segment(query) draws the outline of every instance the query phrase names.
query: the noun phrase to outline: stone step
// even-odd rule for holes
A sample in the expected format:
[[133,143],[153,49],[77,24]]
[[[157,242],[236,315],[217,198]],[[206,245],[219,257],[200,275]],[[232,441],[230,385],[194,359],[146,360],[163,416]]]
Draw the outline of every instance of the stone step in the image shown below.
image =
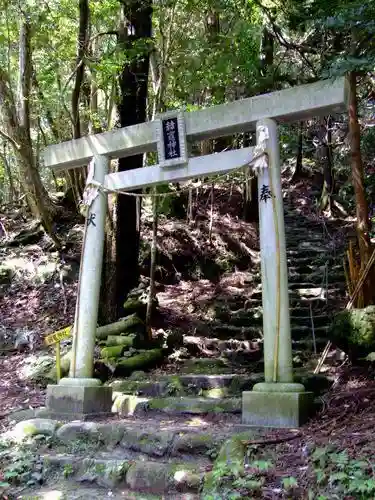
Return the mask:
[[190,373],[159,377],[158,380],[135,380],[125,379],[115,380],[109,383],[115,393],[130,394],[145,397],[156,397],[158,398],[172,396],[196,396],[214,399],[232,396],[240,396],[242,391],[247,390],[251,390],[254,384],[263,380],[263,374],[251,374],[246,375],[234,374],[215,374],[209,375],[203,374]]
[[316,254],[315,257],[307,256],[300,252],[296,252],[293,250],[287,259],[288,266],[295,266],[310,265],[315,267],[320,266],[324,266],[328,261],[328,265],[337,264],[337,265],[342,264],[342,255],[337,256],[328,253],[324,254],[320,253]]
[[236,398],[232,397],[224,398],[181,397],[168,397],[164,398],[152,398],[140,403],[133,414],[137,415],[141,415],[145,414],[149,415],[154,412],[160,412],[172,416],[191,415],[214,414],[240,414],[242,409],[242,401],[241,397]]
[[[316,314],[315,316],[313,312],[312,316],[314,327],[314,329],[320,327],[326,327],[330,325],[331,321],[331,316],[327,314]],[[311,328],[311,316],[300,316],[291,316],[290,318],[292,327],[305,326]]]
[[[237,326],[229,324],[219,324],[215,326],[211,325],[211,328],[215,336],[222,339],[227,338],[246,340],[251,340],[263,337],[263,329],[262,324],[250,326]],[[305,337],[309,337],[312,335],[310,326],[292,326],[291,331],[292,339],[299,340]],[[329,328],[329,326],[315,326],[314,324],[315,336],[319,335],[326,336]]]
[[[319,287],[313,286],[309,283],[293,283],[289,285],[289,297],[290,301],[295,300],[300,300],[301,298],[314,299],[325,298],[327,294],[326,293],[325,287]],[[336,283],[334,284],[328,284],[328,296],[333,296],[339,294],[344,294],[345,290],[345,284],[341,283]],[[261,300],[262,296],[261,287],[260,285],[257,290],[251,294],[251,298]]]
[[326,238],[328,242],[329,241],[326,234],[321,230],[320,232],[316,231],[313,232],[306,228],[302,226],[286,226],[285,229],[285,234],[287,239],[289,238],[293,240],[302,240],[302,237],[306,241],[321,241]]
[[295,248],[288,248],[288,246],[286,250],[287,258],[295,258],[301,257],[305,258],[309,257],[310,261],[315,260],[323,261],[323,263],[328,260],[335,259],[342,259],[342,253],[340,252],[335,253],[329,250],[325,246],[321,247],[316,247],[307,249]]
[[[236,326],[243,327],[249,327],[253,326],[262,325],[263,321],[263,316],[260,311],[253,314],[252,311],[245,311],[239,315],[234,313],[229,316],[229,324]],[[309,316],[305,316],[299,315],[290,317],[292,327],[305,326],[311,327],[311,320],[310,311],[308,310]],[[312,311],[312,315],[315,327],[320,326],[327,326],[331,321],[331,317],[327,314],[314,314],[314,311]]]
[[[306,267],[290,266],[288,269],[288,280],[289,284],[297,283],[322,284],[325,272],[323,266],[321,270],[319,269],[306,269]],[[333,266],[336,268],[329,266],[328,271],[328,280],[329,284],[338,282],[339,283],[345,283],[345,276],[344,269],[339,266]],[[252,283],[257,282],[260,284],[261,279],[261,275],[260,270],[252,274],[251,279],[249,277],[249,284]]]
[[[231,397],[241,397],[243,391],[251,391],[255,384],[264,381],[264,375],[262,371],[258,373],[250,373],[246,375],[235,374],[215,375],[195,374],[175,375],[165,376],[160,379],[155,381],[153,376],[151,380],[135,380],[123,379],[115,380],[108,384],[113,388],[115,401],[119,398],[119,405],[121,405],[121,395],[126,395],[163,398],[171,396],[171,390],[173,390],[173,396],[177,397],[197,396],[212,399],[217,399]],[[302,369],[294,369],[295,380],[311,387],[317,376]],[[318,395],[321,393],[321,385],[315,388],[309,389]],[[115,403],[113,409],[118,410]]]
[[[292,262],[288,266],[288,275],[298,274],[302,274],[319,275],[322,277],[325,271],[326,267],[325,265],[319,265],[311,264],[311,261],[304,263],[300,263],[300,264]],[[331,263],[328,267],[328,274],[329,276],[337,274],[341,276],[345,276],[343,266],[340,264],[335,264]]]
[[[59,477],[63,480],[67,475],[67,470],[70,484],[74,481],[77,485],[88,483],[107,490],[102,498],[108,498],[108,489],[117,491],[120,498],[135,498],[133,494],[125,497],[124,487],[130,492],[144,492],[159,496],[153,498],[173,498],[183,498],[186,494],[194,494],[193,498],[189,495],[188,499],[199,499],[198,493],[208,465],[193,464],[189,462],[183,463],[164,462],[152,460],[137,460],[115,459],[109,454],[100,458],[88,457],[81,455],[45,454],[43,458],[44,468],[51,475]],[[92,496],[83,497],[88,499],[98,498],[91,489]],[[138,497],[137,498],[149,499],[151,497]],[[53,496],[49,498],[61,498]],[[69,496],[70,500],[75,496]],[[110,497],[115,498],[112,493]]]
[[[242,309],[246,309],[250,311],[255,311],[260,314],[262,311],[262,298],[260,293],[255,298],[253,294],[249,299],[243,296],[237,297],[229,297],[224,301],[216,300],[216,304],[218,305],[218,309],[223,310],[227,309],[227,318],[229,318],[228,314]],[[310,314],[310,308],[309,304],[311,304],[312,310],[327,310],[332,311],[332,304],[326,304],[325,296],[320,299],[313,296],[310,301],[308,297],[301,297],[294,295],[292,298],[290,293],[290,302],[291,306],[290,308],[291,314],[296,315],[295,311],[305,311],[304,315]]]
[[[294,281],[288,283],[289,287],[289,291],[294,290],[292,291],[297,291],[302,290],[301,294],[307,295],[311,295],[311,294],[315,296],[315,291],[319,289],[325,291],[325,286],[321,284],[322,282],[322,277],[319,276],[316,281],[320,281],[320,286],[315,286],[318,284],[311,281],[302,282],[298,280]],[[334,292],[338,291],[345,290],[346,286],[345,281],[328,281],[328,292],[332,291]],[[313,292],[308,291],[310,290],[314,290]]]
[[[314,350],[314,344],[312,338],[310,340],[306,339],[300,340],[293,340],[292,345],[293,355],[299,354],[303,354],[304,356],[313,354]],[[316,346],[318,355],[322,353],[327,344],[328,340],[327,338],[323,338],[317,337],[315,341]]]
[[[289,270],[288,275],[288,281],[289,285],[299,284],[303,284],[307,283],[311,286],[312,285],[322,285],[325,281],[325,277],[323,272],[319,273],[296,273]],[[345,275],[343,269],[342,271],[330,272],[328,274],[328,285],[339,283],[345,285]]]

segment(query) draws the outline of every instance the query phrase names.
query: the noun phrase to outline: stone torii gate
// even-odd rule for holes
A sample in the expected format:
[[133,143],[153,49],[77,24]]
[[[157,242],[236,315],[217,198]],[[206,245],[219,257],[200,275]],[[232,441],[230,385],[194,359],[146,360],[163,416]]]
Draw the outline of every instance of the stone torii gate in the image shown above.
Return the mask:
[[[213,175],[252,165],[258,177],[264,348],[265,382],[256,385],[253,390],[243,393],[243,423],[260,426],[293,427],[300,425],[307,417],[311,394],[306,392],[303,385],[294,383],[293,376],[286,251],[278,133],[278,124],[302,120],[309,117],[345,111],[347,90],[345,78],[318,82],[241,100],[189,113],[171,112],[162,115],[156,120],[47,147],[43,154],[43,165],[57,170],[73,168],[90,164],[86,191],[87,221],[81,268],[81,280],[77,302],[73,347],[74,355],[69,375],[56,385],[49,385],[47,393],[47,407],[56,415],[74,418],[111,412],[111,388],[102,386],[93,376],[93,366],[103,252],[107,193],[138,189],[167,182],[175,182],[203,176]],[[188,158],[187,142],[214,138],[255,130],[257,137],[257,146],[198,157]],[[149,152],[158,150],[159,165],[108,175],[108,167],[111,159]]]

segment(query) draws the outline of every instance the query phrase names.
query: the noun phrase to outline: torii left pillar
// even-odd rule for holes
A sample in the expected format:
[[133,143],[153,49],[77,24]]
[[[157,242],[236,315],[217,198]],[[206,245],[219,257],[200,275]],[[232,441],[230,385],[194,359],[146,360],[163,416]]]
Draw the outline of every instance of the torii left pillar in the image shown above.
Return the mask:
[[[93,378],[95,338],[96,334],[101,275],[105,232],[105,223],[107,202],[106,195],[99,191],[95,192],[95,186],[92,191],[96,194],[89,206],[82,252],[82,258],[80,274],[80,283],[77,301],[73,343],[71,354],[69,377],[64,378],[56,385],[49,385],[47,389],[47,409],[60,418],[75,419],[82,419],[110,413],[112,402],[112,387],[103,386],[98,379]],[[108,171],[109,160],[107,156],[94,156],[91,167],[93,180],[103,185]]]

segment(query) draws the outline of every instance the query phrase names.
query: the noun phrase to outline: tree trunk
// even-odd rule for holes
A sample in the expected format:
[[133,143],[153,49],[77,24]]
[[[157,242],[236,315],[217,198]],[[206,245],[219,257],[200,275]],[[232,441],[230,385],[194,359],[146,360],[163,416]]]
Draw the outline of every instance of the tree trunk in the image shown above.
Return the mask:
[[15,98],[11,88],[10,77],[0,66],[0,105],[7,131],[5,135],[13,148],[19,164],[21,186],[26,195],[27,203],[33,215],[40,220],[46,230],[58,246],[58,240],[54,237],[52,229],[52,215],[54,211],[53,205],[42,183],[35,161],[30,131],[30,95],[32,71],[31,34],[31,28],[27,19],[23,19],[20,27],[19,50],[19,79],[18,102]]
[[262,32],[261,44],[260,49],[260,73],[263,78],[268,78],[270,70],[273,65],[274,59],[274,39],[273,34],[269,31],[267,27],[264,26]]
[[10,164],[9,163],[7,156],[7,151],[6,144],[4,144],[4,148],[2,157],[6,174],[8,179],[9,189],[9,202],[13,202],[16,199],[17,195],[13,179],[13,177]]
[[[119,195],[110,215],[111,221],[107,225],[113,229],[107,233],[106,242],[105,267],[103,285],[103,302],[101,312],[101,319],[110,322],[121,316],[123,312],[123,305],[130,290],[137,285],[139,277],[139,268],[138,263],[140,238],[139,229],[139,217],[136,198],[131,196]],[[149,62],[149,54],[147,48],[143,57],[138,57],[123,67],[119,76],[120,100],[118,111],[120,126],[125,127],[146,121],[146,114]],[[127,21],[126,29],[120,30],[119,43],[124,50],[131,48],[138,40],[151,38],[152,16],[152,1],[148,0],[142,2],[131,0],[124,5],[123,10],[124,17]],[[118,163],[118,172],[143,167],[143,155],[120,159]],[[109,280],[111,286],[109,290],[104,289]]]
[[75,82],[72,94],[72,105],[73,127],[73,138],[77,139],[81,137],[81,128],[79,108],[80,98],[82,86],[84,80],[85,68],[85,60],[88,38],[89,16],[89,4],[88,0],[79,0],[79,27],[77,45],[77,53],[76,64],[77,66]]
[[303,171],[303,137],[304,123],[302,120],[299,124],[298,133],[297,149],[296,162],[296,166],[295,170],[293,174],[292,180],[296,180],[297,179],[302,175]]
[[328,209],[331,213],[333,206],[332,200],[334,185],[333,156],[332,147],[332,121],[330,116],[326,119],[323,118],[321,127],[322,131],[320,159],[323,165],[323,184],[320,202],[320,210],[324,211]]
[[[90,109],[89,132],[91,134],[96,134],[102,132],[102,128],[99,122],[98,123],[99,118],[98,109],[98,88],[96,78],[96,71],[94,68],[90,68]],[[96,50],[96,40],[92,44],[92,54],[90,54],[95,56]]]
[[[73,124],[73,139],[77,139],[81,137],[80,102],[81,93],[84,82],[85,70],[85,60],[87,49],[88,40],[89,18],[90,13],[88,0],[79,0],[79,26],[77,43],[76,74],[71,103]],[[68,173],[73,191],[76,199],[79,199],[82,195],[84,187],[84,168],[68,170]]]
[[[369,231],[369,215],[368,206],[364,184],[364,171],[360,146],[360,127],[358,119],[357,80],[357,76],[355,72],[350,72],[348,76],[349,84],[349,128],[351,140],[351,145],[352,179],[356,201],[356,219],[357,217],[356,227],[360,257],[361,272],[364,270],[371,256],[371,245]],[[365,306],[375,302],[375,290],[371,283],[373,283],[375,278],[375,272],[373,268],[368,277],[367,281],[363,287]]]

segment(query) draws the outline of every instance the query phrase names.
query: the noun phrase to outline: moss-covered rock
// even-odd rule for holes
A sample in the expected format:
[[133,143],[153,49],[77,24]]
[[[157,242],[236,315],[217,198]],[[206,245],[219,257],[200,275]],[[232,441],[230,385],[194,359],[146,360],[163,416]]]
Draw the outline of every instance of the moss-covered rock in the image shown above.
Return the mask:
[[145,319],[146,316],[147,304],[146,302],[139,299],[138,298],[130,297],[125,302],[123,306],[126,315],[130,315],[135,314],[140,317],[140,318]]
[[149,410],[161,411],[173,415],[191,414],[222,413],[241,413],[241,398],[233,398],[213,399],[205,398],[183,397],[165,397],[163,398],[153,398],[148,401],[148,406]]
[[125,349],[126,348],[122,345],[117,345],[113,346],[107,347],[101,349],[101,355],[103,359],[105,359],[120,358],[122,355]]
[[363,309],[355,309],[343,311],[335,315],[330,332],[330,337],[334,344],[346,352],[349,356],[353,360],[367,356],[371,351],[375,350],[375,306],[370,306]]
[[129,358],[124,359],[120,359],[117,363],[115,373],[116,376],[121,375],[127,375],[131,374],[134,370],[142,370],[151,368],[157,365],[162,362],[163,358],[163,349],[151,349],[151,350],[143,352]]
[[33,419],[22,421],[16,424],[12,433],[17,440],[21,440],[31,436],[41,435],[52,436],[58,426],[58,422],[54,420],[48,419],[36,418]]
[[113,488],[125,486],[126,480],[126,474],[131,465],[131,462],[124,460],[117,460],[95,459],[87,458],[82,461],[80,473],[82,474],[77,478],[79,482],[90,482],[106,488]]
[[137,337],[134,335],[123,336],[119,335],[110,335],[107,337],[106,346],[112,347],[110,346],[123,346],[125,350],[125,348],[129,348],[133,346],[134,340]]
[[232,370],[227,365],[222,359],[202,358],[191,358],[193,359],[186,360],[181,368],[181,373],[206,374],[215,374],[228,373]]
[[247,448],[239,437],[235,436],[225,442],[219,452],[218,457],[215,461],[212,472],[206,474],[203,491],[203,498],[212,495],[212,498],[224,498],[220,495],[220,491],[225,485],[226,480],[230,480],[234,476],[240,475],[244,469]]
[[180,455],[205,454],[209,452],[214,452],[218,446],[218,439],[208,434],[192,433],[190,432],[185,434],[181,433],[177,434],[173,442],[173,445],[171,449],[171,455],[176,456]]

